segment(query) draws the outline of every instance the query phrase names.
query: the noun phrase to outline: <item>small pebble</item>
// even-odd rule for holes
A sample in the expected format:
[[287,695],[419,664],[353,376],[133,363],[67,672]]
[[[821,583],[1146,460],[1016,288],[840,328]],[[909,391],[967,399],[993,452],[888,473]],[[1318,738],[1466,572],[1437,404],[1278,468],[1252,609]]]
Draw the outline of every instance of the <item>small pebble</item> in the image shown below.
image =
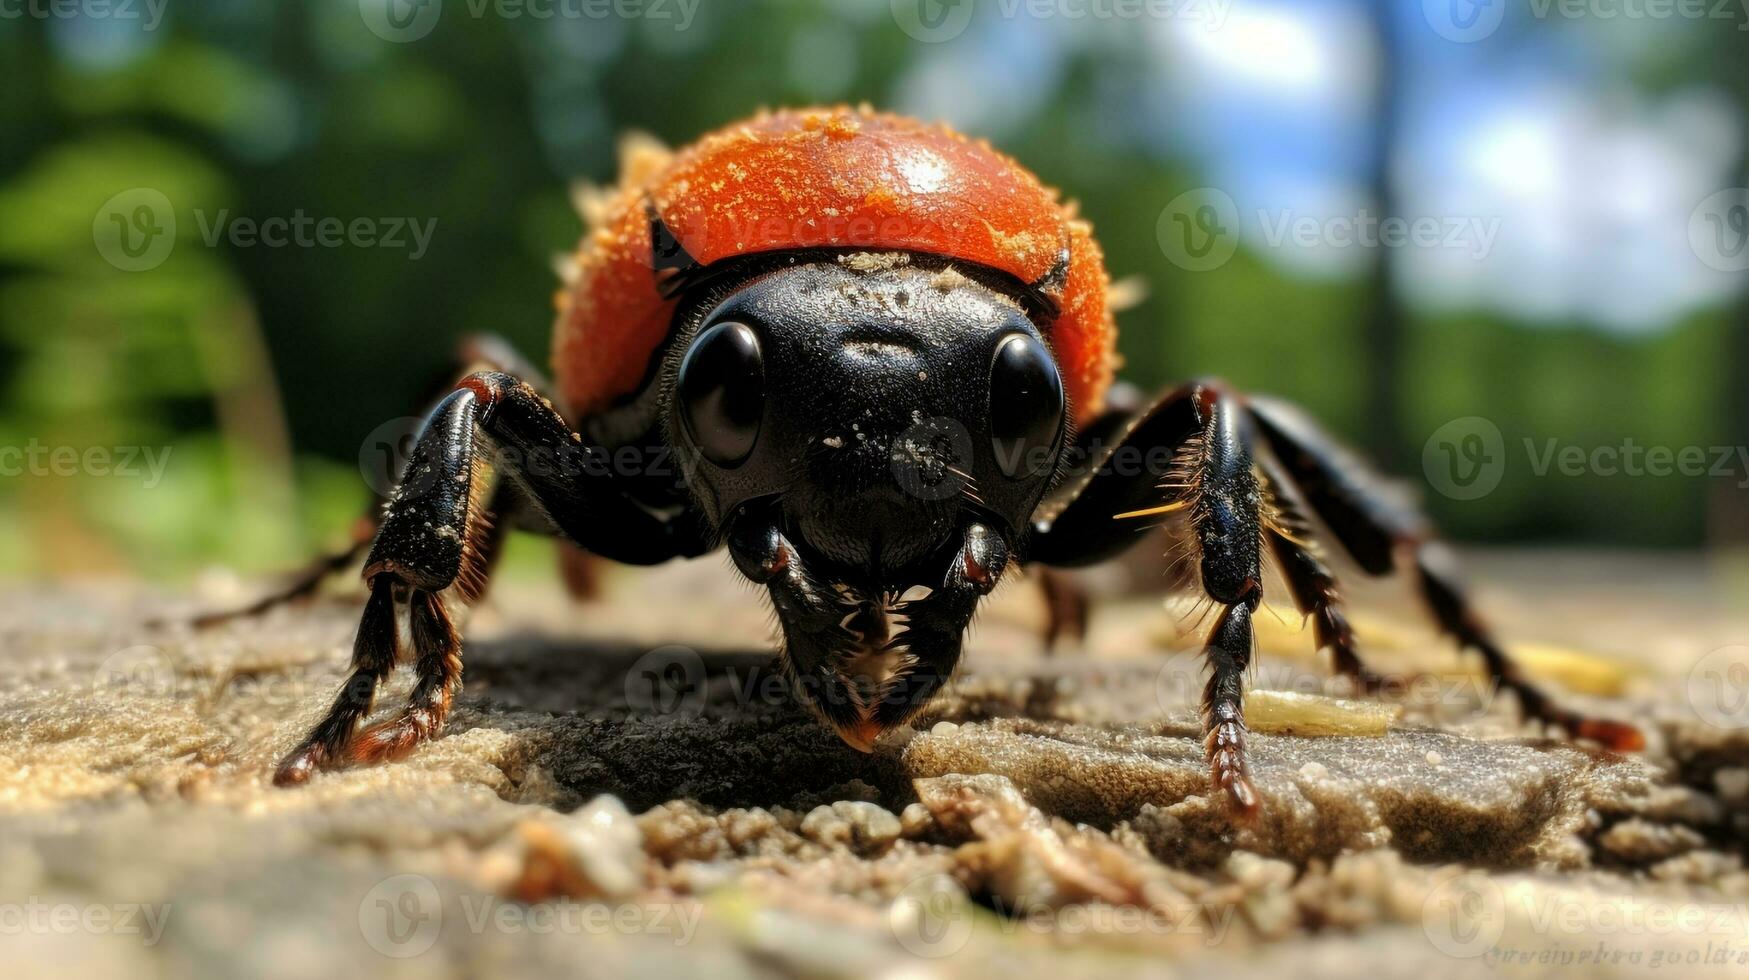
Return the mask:
[[935,826],[933,815],[922,803],[911,803],[900,813],[901,832],[903,837],[912,838],[920,836]]
[[799,828],[803,836],[825,845],[855,846],[857,850],[879,851],[898,839],[903,830],[900,819],[876,804],[859,801],[842,801],[820,806],[804,817]]

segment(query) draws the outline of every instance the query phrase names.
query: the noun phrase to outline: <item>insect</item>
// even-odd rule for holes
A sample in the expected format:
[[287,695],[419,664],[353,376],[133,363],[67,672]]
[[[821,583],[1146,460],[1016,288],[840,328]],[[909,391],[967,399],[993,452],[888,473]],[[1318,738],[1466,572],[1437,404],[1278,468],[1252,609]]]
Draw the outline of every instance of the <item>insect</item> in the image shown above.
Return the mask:
[[[276,783],[299,784],[320,770],[399,757],[440,732],[462,678],[456,613],[482,592],[497,531],[511,523],[548,530],[597,557],[643,565],[725,549],[737,571],[765,591],[780,621],[782,660],[797,697],[847,743],[862,750],[924,709],[956,671],[963,637],[981,601],[1019,565],[1082,566],[1108,559],[1169,524],[1194,559],[1196,589],[1213,604],[1202,709],[1212,784],[1240,815],[1261,805],[1248,773],[1242,696],[1267,555],[1337,669],[1369,683],[1332,574],[1310,539],[1314,515],[1368,574],[1404,570],[1416,579],[1440,628],[1478,655],[1530,717],[1622,750],[1641,744],[1635,728],[1566,711],[1525,678],[1465,602],[1448,555],[1419,518],[1375,495],[1369,478],[1297,411],[1208,380],[1180,386],[1137,412],[1107,405],[1117,357],[1104,260],[1087,223],[1013,159],[943,127],[863,109],[831,108],[759,114],[674,153],[647,148],[629,155],[619,186],[586,202],[591,228],[563,271],[550,387],[495,348],[432,409],[377,525],[363,569],[369,590],[353,653],[352,675],[324,718],[277,768]],[[399,617],[406,616],[417,682],[400,714],[364,728],[376,688],[402,657]]]

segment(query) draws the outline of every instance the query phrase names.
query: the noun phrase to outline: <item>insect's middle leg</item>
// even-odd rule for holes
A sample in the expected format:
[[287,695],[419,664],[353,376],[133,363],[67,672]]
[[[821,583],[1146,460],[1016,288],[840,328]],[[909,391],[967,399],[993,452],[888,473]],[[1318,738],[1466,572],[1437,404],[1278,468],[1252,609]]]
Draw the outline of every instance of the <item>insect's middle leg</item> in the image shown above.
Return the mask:
[[[1204,594],[1221,608],[1204,650],[1210,672],[1202,702],[1206,752],[1214,784],[1240,814],[1255,814],[1260,802],[1249,775],[1242,695],[1254,641],[1252,617],[1262,598],[1261,562],[1264,527],[1264,494],[1253,457],[1253,425],[1240,400],[1214,384],[1195,384],[1171,393],[1131,424],[1119,449],[1088,475],[1062,510],[1036,525],[1029,557],[1053,565],[1080,565],[1103,560],[1135,542],[1145,525],[1116,518],[1182,511],[1188,519]],[[1126,448],[1164,451],[1174,459],[1170,475],[1158,473],[1122,452]]]

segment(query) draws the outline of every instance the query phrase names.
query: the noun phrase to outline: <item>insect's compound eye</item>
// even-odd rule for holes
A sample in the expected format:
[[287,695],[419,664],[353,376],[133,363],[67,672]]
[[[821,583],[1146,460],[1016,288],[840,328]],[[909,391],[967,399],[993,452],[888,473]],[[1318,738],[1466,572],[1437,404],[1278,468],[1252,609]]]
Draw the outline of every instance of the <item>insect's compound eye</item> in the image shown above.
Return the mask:
[[706,459],[724,468],[737,466],[750,455],[759,433],[765,402],[765,376],[761,348],[757,334],[743,323],[721,322],[706,329],[693,342],[680,364],[677,386],[677,406],[687,435]]
[[992,438],[999,467],[1010,478],[1032,477],[1049,470],[1055,462],[1052,454],[1062,429],[1065,410],[1064,392],[1055,360],[1041,342],[1028,334],[1012,334],[998,343],[991,366],[989,414]]

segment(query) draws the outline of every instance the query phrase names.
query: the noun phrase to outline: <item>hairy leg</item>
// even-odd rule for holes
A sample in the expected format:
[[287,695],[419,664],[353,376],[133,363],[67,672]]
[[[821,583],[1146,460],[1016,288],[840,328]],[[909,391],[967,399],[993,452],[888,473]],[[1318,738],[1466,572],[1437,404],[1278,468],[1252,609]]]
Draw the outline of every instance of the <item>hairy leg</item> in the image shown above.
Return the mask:
[[[319,556],[264,596],[240,608],[203,614],[190,621],[192,626],[202,629],[232,621],[261,615],[281,606],[303,601],[313,596],[327,579],[357,565],[376,536],[385,499],[373,493],[365,512],[355,521],[345,546],[331,553]],[[524,379],[538,390],[546,391],[550,388],[540,374],[503,338],[486,333],[463,338],[455,353],[457,370],[444,376],[427,394],[433,402],[448,392],[455,378],[479,371],[505,372]],[[509,500],[494,499],[489,509],[495,517],[507,517]],[[508,522],[496,519],[493,524],[501,535]]]
[[1354,560],[1369,574],[1382,575],[1404,567],[1413,577],[1437,626],[1464,647],[1481,655],[1496,685],[1516,695],[1526,716],[1619,751],[1633,751],[1644,747],[1643,734],[1629,724],[1588,717],[1561,706],[1526,676],[1498,642],[1465,595],[1454,554],[1434,538],[1429,522],[1415,510],[1393,499],[1369,471],[1296,408],[1273,400],[1254,399],[1251,404],[1259,429],[1286,476]]
[[[461,645],[450,606],[470,604],[484,590],[494,538],[488,509],[496,460],[517,492],[572,543],[619,560],[646,563],[705,550],[693,524],[659,519],[626,498],[553,407],[530,386],[504,373],[486,372],[469,376],[432,411],[384,516],[364,569],[371,591],[355,645],[352,674],[326,716],[281,763],[274,779],[280,785],[300,784],[320,769],[398,757],[440,731],[461,679]],[[371,712],[376,688],[398,661],[397,606],[404,600],[408,610],[416,684],[403,710],[393,718],[356,733],[357,724]],[[499,453],[488,456],[488,441]]]
[[1138,524],[1120,518],[1180,512],[1185,516],[1204,594],[1220,611],[1204,647],[1210,674],[1201,699],[1205,744],[1213,783],[1236,812],[1250,817],[1261,803],[1249,775],[1243,707],[1244,682],[1254,643],[1252,617],[1262,597],[1261,568],[1264,527],[1264,499],[1253,455],[1254,426],[1240,399],[1215,383],[1197,383],[1168,393],[1122,431],[1120,446],[1143,449],[1142,459],[1168,456],[1174,460],[1170,474],[1098,463],[1077,485],[1065,504],[1035,525],[1028,557],[1053,565],[1082,565],[1109,558],[1140,539]]

